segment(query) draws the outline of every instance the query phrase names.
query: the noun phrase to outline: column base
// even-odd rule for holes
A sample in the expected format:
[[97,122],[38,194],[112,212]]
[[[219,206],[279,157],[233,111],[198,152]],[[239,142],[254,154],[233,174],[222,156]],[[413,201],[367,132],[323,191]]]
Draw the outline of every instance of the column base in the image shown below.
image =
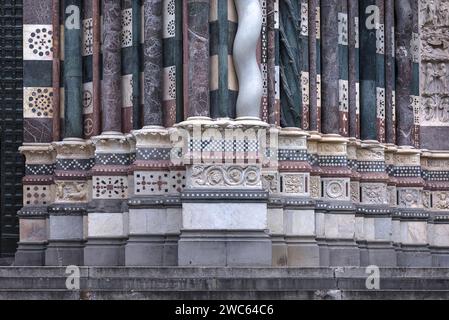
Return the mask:
[[125,259],[124,256],[125,251],[124,248],[124,239],[95,239],[91,238],[93,239],[88,239],[84,249],[84,266],[124,266]]
[[19,241],[17,251],[15,255],[14,266],[45,266],[45,257],[46,243],[20,243]]
[[438,248],[434,247],[430,249],[431,253],[432,265],[432,267],[442,267],[446,268],[449,267],[449,248]]
[[287,246],[285,242],[285,240],[283,236],[271,235],[272,245],[272,266],[275,267],[284,267],[288,265],[288,257]]
[[272,266],[272,243],[268,234],[264,230],[256,231],[239,231],[235,230],[231,231],[226,230],[202,231],[183,230],[181,234],[178,246],[178,258],[179,266],[231,266],[236,267],[240,266],[263,267],[268,267]]
[[326,239],[329,255],[329,266],[333,267],[346,266],[351,266],[356,267],[360,266],[360,253],[359,249],[357,245],[354,241],[340,240],[332,240]]
[[320,264],[320,251],[317,243],[312,239],[306,239],[299,237],[286,237],[287,250],[288,254],[288,266],[295,267],[318,267]]
[[156,236],[130,236],[125,246],[125,266],[177,266],[178,252],[177,236],[169,237],[163,235],[159,236],[155,235]]
[[432,259],[429,248],[426,246],[406,246],[402,245],[397,252],[397,267],[432,267]]
[[84,265],[84,259],[83,254],[84,246],[83,242],[77,241],[49,241],[45,254],[45,266],[64,266],[73,265],[80,266]]
[[391,243],[374,243],[368,242],[364,247],[360,248],[360,266],[365,267],[371,265],[375,265],[381,267],[395,267],[397,264],[397,256],[396,252]]

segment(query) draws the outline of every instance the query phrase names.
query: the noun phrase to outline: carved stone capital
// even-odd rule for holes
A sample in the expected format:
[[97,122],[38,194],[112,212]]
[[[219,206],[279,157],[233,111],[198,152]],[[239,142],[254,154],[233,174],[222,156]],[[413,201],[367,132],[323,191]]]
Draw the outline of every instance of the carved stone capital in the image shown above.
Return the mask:
[[157,126],[147,126],[140,130],[136,130],[132,132],[135,139],[135,144],[136,148],[154,148],[169,147],[171,146],[170,139],[170,132],[173,132],[174,130],[170,130],[163,127]]
[[59,142],[54,142],[53,146],[56,151],[56,155],[57,159],[86,159],[94,157],[94,146],[92,142],[93,141],[73,138],[69,138]]
[[25,144],[19,148],[20,153],[24,155],[26,159],[26,165],[41,164],[53,164],[55,161],[55,155],[56,155],[54,147],[50,144],[42,143],[38,143],[34,144]]
[[336,134],[325,134],[327,135],[322,135],[321,139],[318,145],[318,154],[321,156],[347,156],[347,147],[348,139]]
[[129,153],[130,149],[130,137],[121,133],[111,132],[105,132],[98,136],[92,137],[91,139],[95,146],[95,153]]

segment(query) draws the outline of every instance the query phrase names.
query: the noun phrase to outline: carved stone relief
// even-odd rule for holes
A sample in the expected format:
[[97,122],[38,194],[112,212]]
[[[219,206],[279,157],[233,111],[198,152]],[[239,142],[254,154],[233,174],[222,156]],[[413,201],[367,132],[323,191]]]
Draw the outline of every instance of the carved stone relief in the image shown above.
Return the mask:
[[326,179],[322,179],[323,183],[323,198],[330,200],[350,200],[350,183],[349,179],[350,178],[346,179],[324,178]]
[[88,182],[84,181],[56,181],[56,202],[88,202]]
[[368,184],[362,184],[361,189],[361,198],[363,203],[368,204],[387,204],[387,187],[385,184],[377,183],[372,183]]
[[399,195],[398,202],[400,207],[411,208],[417,208],[422,206],[422,192],[420,189],[416,188],[408,188],[406,189],[402,189],[398,190],[398,197]]
[[263,189],[267,191],[271,194],[274,194],[279,192],[279,180],[278,173],[276,172],[272,172],[268,173],[263,173],[262,178],[262,185]]
[[199,187],[203,188],[205,187],[212,188],[235,187],[243,187],[262,188],[260,168],[256,166],[241,166],[233,165],[229,166],[215,165],[195,165],[188,170],[188,185],[195,188]]
[[422,100],[420,116],[420,123],[424,126],[449,126],[449,83],[448,81],[449,73],[449,4],[447,1],[435,0],[422,0],[420,3],[420,28],[422,49],[421,56],[421,71],[423,75],[421,78],[421,84]]
[[282,192],[288,194],[304,195],[308,194],[309,190],[308,189],[308,182],[309,178],[308,174],[282,174],[281,178],[282,180]]

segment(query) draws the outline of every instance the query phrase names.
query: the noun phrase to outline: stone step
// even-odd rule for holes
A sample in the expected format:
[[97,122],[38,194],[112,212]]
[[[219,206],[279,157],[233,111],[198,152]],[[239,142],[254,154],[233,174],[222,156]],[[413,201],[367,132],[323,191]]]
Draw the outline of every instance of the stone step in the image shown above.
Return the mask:
[[[203,277],[232,278],[347,278],[357,278],[366,279],[367,275],[366,268],[360,267],[340,267],[318,268],[298,268],[294,267],[284,268],[238,268],[230,267],[228,268],[220,267],[123,267],[80,267],[80,276],[92,278],[125,278],[199,278]],[[380,278],[431,278],[442,279],[449,278],[449,268],[379,268]],[[0,267],[0,277],[51,277],[58,276],[65,277],[66,267]]]
[[[104,278],[80,278],[80,285],[82,289],[91,289],[114,290],[118,289],[129,290],[155,290],[159,291],[174,290],[188,290],[209,291],[232,290],[321,290],[328,289],[355,290],[366,289],[366,278],[333,278],[329,277],[317,278],[251,278],[215,278],[205,277],[196,279],[192,278],[128,278],[106,277]],[[380,278],[380,288],[384,289],[425,290],[449,290],[449,278],[422,278],[417,277],[413,278]],[[65,289],[66,277],[0,277],[0,289]]]
[[150,291],[104,290],[76,291],[57,290],[0,290],[0,300],[15,300],[19,299],[24,300],[345,300],[417,300],[429,299],[436,300],[445,300],[449,299],[449,290],[304,290],[258,291],[162,291]]

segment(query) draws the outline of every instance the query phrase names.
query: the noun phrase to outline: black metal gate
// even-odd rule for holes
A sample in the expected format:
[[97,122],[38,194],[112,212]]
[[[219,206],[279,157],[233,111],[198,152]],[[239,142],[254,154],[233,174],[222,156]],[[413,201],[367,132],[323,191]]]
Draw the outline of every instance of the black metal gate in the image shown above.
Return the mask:
[[23,157],[18,153],[18,148],[22,144],[23,134],[22,91],[22,0],[0,0],[0,127],[0,242],[0,256],[10,256],[14,254],[19,233],[18,222],[16,214],[22,205],[22,188],[21,181],[24,171]]

